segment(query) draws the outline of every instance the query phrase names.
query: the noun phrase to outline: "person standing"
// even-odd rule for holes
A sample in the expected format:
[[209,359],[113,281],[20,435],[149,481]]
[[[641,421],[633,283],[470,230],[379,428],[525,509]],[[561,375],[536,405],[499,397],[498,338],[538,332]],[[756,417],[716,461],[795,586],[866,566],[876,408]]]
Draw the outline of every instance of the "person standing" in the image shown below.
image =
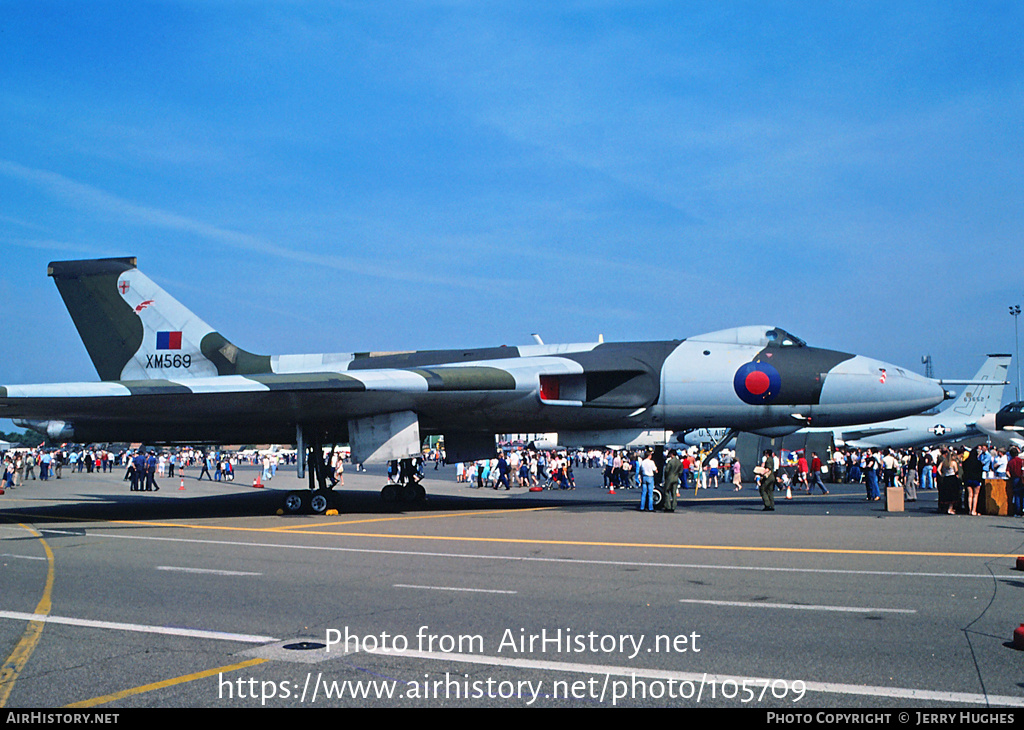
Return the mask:
[[933,469],[933,460],[931,454],[926,450],[919,456],[920,478],[921,490],[931,490],[934,488]]
[[145,474],[146,482],[145,491],[159,491],[159,488],[155,481],[156,472],[158,460],[155,451],[151,451],[145,461]]
[[775,511],[774,497],[774,493],[777,483],[776,471],[777,471],[777,462],[772,449],[764,450],[763,460],[761,464],[754,472],[760,476],[759,491],[764,504],[763,511]]
[[1011,508],[1011,514],[1019,516],[1024,514],[1024,460],[1016,446],[1010,448],[1008,455],[1009,459],[1006,469],[1007,478],[1010,480],[1010,485],[1013,501]]
[[[681,460],[683,469],[680,477],[681,483],[681,489],[685,490],[688,488],[693,459],[688,452],[684,452],[683,456]],[[695,488],[695,495],[699,486],[699,482]]]
[[679,458],[675,449],[669,450],[669,459],[665,462],[663,487],[665,491],[665,511],[670,512],[674,512],[677,504],[677,497],[682,471],[682,462]]
[[131,491],[142,491],[144,483],[145,473],[145,457],[141,451],[132,458],[130,474],[131,484]]
[[638,464],[641,477],[641,482],[642,488],[640,510],[654,512],[654,503],[653,499],[654,487],[654,477],[658,470],[653,458],[653,453],[649,450],[645,455],[644,459]]
[[804,454],[800,453],[797,461],[796,478],[796,488],[802,488],[808,493],[812,492],[809,480],[809,467],[808,462]]
[[339,455],[335,465],[333,476],[335,485],[344,487],[344,460],[340,454]]
[[878,458],[870,448],[866,453],[863,459],[863,469],[865,478],[867,497],[867,501],[879,501],[881,497],[878,482],[878,473],[879,465]]
[[966,488],[966,507],[969,514],[973,516],[979,516],[977,508],[979,498],[984,477],[984,463],[981,458],[981,446],[975,446],[962,464],[963,482]]
[[916,451],[912,450],[906,458],[905,466],[904,487],[904,502],[916,502],[917,498],[916,494],[918,481],[918,456]]
[[962,489],[961,477],[962,471],[960,462],[954,450],[943,447],[938,467],[939,473],[939,487],[938,513],[956,514],[955,505],[960,502]]

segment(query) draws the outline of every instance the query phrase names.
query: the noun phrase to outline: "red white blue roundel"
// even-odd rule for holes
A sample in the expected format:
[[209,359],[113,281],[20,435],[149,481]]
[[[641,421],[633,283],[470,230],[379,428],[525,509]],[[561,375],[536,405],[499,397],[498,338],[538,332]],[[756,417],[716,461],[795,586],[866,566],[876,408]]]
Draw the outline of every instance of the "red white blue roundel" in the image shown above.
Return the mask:
[[778,371],[770,364],[762,362],[750,362],[739,368],[734,377],[734,389],[737,395],[746,403],[753,405],[761,405],[769,403],[774,400],[781,390],[781,377]]

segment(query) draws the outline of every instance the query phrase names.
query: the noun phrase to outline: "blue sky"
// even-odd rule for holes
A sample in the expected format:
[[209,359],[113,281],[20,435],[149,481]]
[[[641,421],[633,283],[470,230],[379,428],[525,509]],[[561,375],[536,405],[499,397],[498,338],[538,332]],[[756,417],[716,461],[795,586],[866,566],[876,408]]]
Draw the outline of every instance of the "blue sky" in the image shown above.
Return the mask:
[[776,324],[814,344],[876,357],[923,372],[920,356],[930,353],[938,376],[969,378],[988,352],[1013,352],[1015,331],[1006,306],[1024,302],[1019,266],[1024,210],[1024,5],[1018,2],[635,2],[548,3],[458,2],[0,2],[0,286],[6,346],[0,348],[0,383],[94,380],[94,370],[45,268],[50,260],[135,255],[143,270],[238,345],[261,354],[527,344],[536,331],[548,342],[677,338],[741,324]]

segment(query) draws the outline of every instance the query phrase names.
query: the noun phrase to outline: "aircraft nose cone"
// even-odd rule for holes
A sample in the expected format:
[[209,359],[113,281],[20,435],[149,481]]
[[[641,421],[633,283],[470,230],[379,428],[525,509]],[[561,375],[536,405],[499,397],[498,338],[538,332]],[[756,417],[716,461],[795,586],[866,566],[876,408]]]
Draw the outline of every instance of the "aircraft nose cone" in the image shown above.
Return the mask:
[[995,433],[996,429],[996,413],[985,413],[977,419],[976,424],[977,428],[986,434],[991,435]]
[[820,403],[826,412],[844,425],[886,420],[916,414],[935,406],[944,400],[945,392],[937,382],[892,364],[861,356],[855,356],[838,364],[826,374]]

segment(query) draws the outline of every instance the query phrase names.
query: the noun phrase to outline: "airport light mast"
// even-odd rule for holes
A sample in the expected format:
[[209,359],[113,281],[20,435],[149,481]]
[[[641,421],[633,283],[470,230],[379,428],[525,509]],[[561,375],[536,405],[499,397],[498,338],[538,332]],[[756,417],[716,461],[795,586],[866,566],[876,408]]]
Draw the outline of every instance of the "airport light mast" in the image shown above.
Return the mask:
[[1011,305],[1009,308],[1009,314],[1014,318],[1015,330],[1015,352],[1014,357],[1016,369],[1016,377],[1015,402],[1019,402],[1020,398],[1020,383],[1019,360],[1019,341],[1018,318],[1022,311],[1020,305]]

